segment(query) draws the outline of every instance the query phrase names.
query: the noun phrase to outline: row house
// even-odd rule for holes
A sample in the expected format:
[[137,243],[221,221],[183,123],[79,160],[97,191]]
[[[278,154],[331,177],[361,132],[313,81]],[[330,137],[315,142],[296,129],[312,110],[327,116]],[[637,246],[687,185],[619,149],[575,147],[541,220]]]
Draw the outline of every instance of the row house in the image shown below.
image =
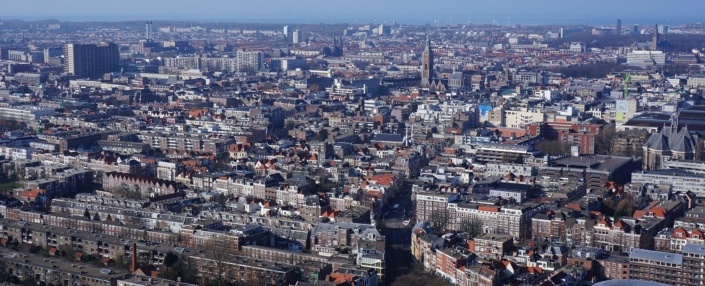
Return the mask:
[[[447,234],[442,237],[430,234],[425,234],[425,231],[412,231],[412,252],[414,252],[414,258],[421,262],[425,270],[442,277],[455,285],[472,286],[484,285],[489,286],[500,285],[504,282],[508,282],[512,277],[516,278],[521,277],[523,282],[532,282],[540,276],[536,271],[525,271],[516,264],[506,260],[495,260],[499,262],[492,264],[484,264],[477,261],[476,253],[464,247],[463,240],[459,240]],[[467,241],[467,245],[473,247],[472,242]],[[505,241],[505,246],[509,246]]]
[[231,256],[221,260],[210,257],[206,254],[202,253],[189,256],[189,262],[195,266],[198,276],[207,281],[209,277],[225,277],[226,282],[235,282],[248,281],[248,283],[259,285],[270,285],[281,284],[288,285],[294,283],[297,278],[295,266],[278,262],[273,262],[237,256]]
[[467,249],[460,247],[456,247],[454,248],[449,248],[437,249],[435,252],[436,259],[435,260],[435,274],[442,277],[450,282],[454,284],[458,284],[457,274],[458,274],[457,270],[465,266],[474,258],[474,254]]
[[[14,241],[31,244],[48,250],[50,255],[54,255],[57,250],[67,247],[83,254],[93,255],[99,257],[114,259],[131,255],[128,240],[115,236],[103,234],[98,234],[86,231],[68,229],[37,224],[28,223],[24,221],[0,220],[1,237],[10,242]],[[168,246],[148,246],[140,250],[152,254],[153,263],[159,263],[163,262],[163,258],[170,249]]]
[[531,218],[537,213],[547,208],[547,205],[537,204],[522,204],[514,206],[507,206],[503,207],[490,205],[481,205],[470,203],[448,203],[449,217],[453,219],[449,222],[453,229],[458,229],[461,224],[467,221],[474,220],[482,221],[483,233],[501,234],[511,236],[514,240],[521,241],[528,239],[531,234]]
[[81,170],[65,168],[45,178],[23,182],[23,187],[27,189],[41,189],[45,191],[45,195],[49,198],[66,197],[92,188],[93,176],[90,170]]
[[376,230],[373,225],[367,224],[347,223],[339,222],[337,223],[321,223],[314,226],[311,230],[309,241],[309,243],[312,253],[316,253],[323,256],[332,256],[336,251],[336,249],[349,248],[353,253],[357,253],[358,240],[369,230]]
[[23,211],[16,208],[8,210],[6,218],[11,220],[22,221],[30,223],[81,231],[93,233],[98,233],[135,240],[145,240],[165,244],[173,244],[177,242],[178,236],[173,232],[168,232],[151,229],[146,229],[139,225],[131,224],[113,220],[95,220],[82,215],[76,216],[47,213],[41,213],[29,211]]
[[198,248],[208,245],[218,244],[222,244],[232,251],[240,251],[242,246],[246,245],[257,244],[257,242],[266,236],[267,232],[261,225],[252,224],[235,227],[228,231],[215,230],[211,229],[198,229],[191,227],[182,228],[181,232],[182,244],[187,247]]
[[178,233],[183,226],[193,222],[193,218],[188,217],[184,214],[168,214],[153,210],[149,210],[138,208],[134,208],[123,206],[113,206],[90,203],[86,203],[65,199],[59,199],[52,202],[52,212],[69,216],[84,216],[87,211],[93,221],[113,221],[125,224],[133,224],[151,230],[160,230],[174,233]]
[[461,200],[461,195],[458,193],[441,193],[421,192],[416,195],[416,217],[418,221],[430,221],[431,216],[441,211],[445,211],[454,206],[450,205]]
[[185,189],[183,184],[172,181],[168,181],[145,176],[114,172],[109,172],[104,174],[103,185],[104,188],[110,190],[116,190],[125,189],[138,192],[144,196],[148,196],[152,197],[156,196],[176,193]]
[[277,228],[301,231],[309,231],[313,226],[312,224],[304,221],[294,220],[278,217],[270,217],[254,215],[250,215],[239,213],[222,212],[202,211],[199,215],[199,219],[209,219],[222,221],[224,225],[236,226],[248,224],[255,224],[270,228]]
[[663,227],[663,220],[654,218],[645,218],[640,220],[632,218],[625,218],[615,222],[609,218],[602,218],[593,226],[593,236],[592,245],[588,245],[602,248],[608,251],[625,252],[635,248],[649,249],[653,249],[654,245],[654,237]]
[[240,255],[251,258],[269,261],[276,261],[293,265],[299,265],[308,262],[312,262],[324,264],[328,262],[329,258],[312,254],[287,250],[255,245],[243,245]]
[[705,245],[705,235],[702,230],[695,228],[686,228],[681,226],[673,228],[665,228],[658,233],[654,239],[655,241],[654,249],[660,251],[666,251],[677,252],[681,251],[686,244]]
[[498,260],[502,258],[506,252],[513,247],[513,239],[507,235],[489,234],[485,234],[474,238],[468,242],[468,249],[481,258]]
[[251,196],[256,198],[260,198],[264,199],[266,197],[265,190],[267,186],[265,180],[257,180],[228,177],[220,177],[213,182],[213,189],[226,195],[231,195],[237,197],[247,197]]
[[67,263],[53,259],[48,259],[40,255],[25,253],[19,255],[7,249],[0,249],[0,255],[2,255],[8,274],[23,280],[31,277],[41,284],[81,285],[92,286],[110,286],[117,285],[117,281],[130,276],[126,271],[109,269],[102,268],[86,264],[78,263]]
[[593,246],[593,226],[597,223],[597,219],[586,217],[580,217],[578,218],[570,218],[566,219],[565,238],[566,245],[570,247],[585,246]]
[[278,205],[291,205],[295,207],[304,204],[306,196],[309,194],[307,188],[300,188],[300,186],[296,184],[282,184],[276,191],[276,201]]
[[422,156],[417,152],[409,150],[401,150],[397,152],[396,156],[393,160],[393,164],[391,165],[391,169],[402,172],[407,178],[414,178],[418,176],[421,169],[428,164],[428,160]]
[[597,259],[600,269],[599,273],[602,275],[602,278],[609,279],[629,279],[630,277],[629,269],[630,269],[629,257],[613,255]]
[[228,153],[229,146],[233,143],[233,139],[203,138],[184,133],[174,134],[147,132],[143,132],[137,135],[139,139],[153,148],[158,148],[164,150],[172,149],[182,151],[189,151],[206,152],[218,155]]
[[479,264],[464,268],[457,269],[456,281],[456,285],[463,286],[494,286],[499,284],[500,270],[488,264]]
[[381,235],[375,227],[371,227],[363,230],[360,232],[354,235],[357,236],[356,245],[352,252],[356,257],[355,264],[359,266],[363,269],[370,269],[377,273],[379,281],[385,281],[386,273],[386,259],[387,259],[385,250],[386,240],[385,236]]
[[563,211],[558,211],[548,210],[548,211],[536,214],[532,219],[532,232],[531,237],[534,239],[541,239],[566,243],[566,221],[568,218],[568,214]]

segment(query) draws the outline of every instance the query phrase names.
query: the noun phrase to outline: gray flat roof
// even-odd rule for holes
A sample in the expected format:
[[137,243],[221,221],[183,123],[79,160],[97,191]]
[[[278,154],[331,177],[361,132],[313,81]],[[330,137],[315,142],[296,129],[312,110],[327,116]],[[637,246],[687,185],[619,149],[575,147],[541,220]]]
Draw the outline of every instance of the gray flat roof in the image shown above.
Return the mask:
[[664,252],[655,251],[640,249],[633,249],[629,254],[629,259],[642,259],[644,260],[660,262],[674,264],[678,265],[682,265],[683,261],[683,257],[681,254],[677,254]]
[[593,284],[593,286],[669,286],[669,284],[664,284],[655,282],[640,280],[625,279],[622,279],[618,280],[609,280]]
[[691,253],[696,254],[705,255],[705,245],[691,244],[686,244],[683,248],[682,252],[685,253]]
[[566,157],[562,158],[551,161],[554,166],[563,166],[570,167],[587,168],[601,170],[612,171],[618,167],[621,166],[633,158],[627,157],[610,156],[594,155],[590,155],[592,156]]

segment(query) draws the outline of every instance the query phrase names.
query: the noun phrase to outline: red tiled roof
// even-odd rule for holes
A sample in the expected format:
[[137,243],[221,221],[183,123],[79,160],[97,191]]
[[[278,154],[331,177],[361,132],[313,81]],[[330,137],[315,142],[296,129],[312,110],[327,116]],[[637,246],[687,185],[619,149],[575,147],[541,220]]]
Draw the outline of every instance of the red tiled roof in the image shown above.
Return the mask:
[[46,192],[42,189],[32,189],[30,190],[26,190],[22,192],[21,197],[24,198],[31,200],[35,200],[37,197],[38,196]]
[[478,210],[492,212],[499,212],[500,208],[496,206],[488,206],[480,205],[482,206],[478,206]]

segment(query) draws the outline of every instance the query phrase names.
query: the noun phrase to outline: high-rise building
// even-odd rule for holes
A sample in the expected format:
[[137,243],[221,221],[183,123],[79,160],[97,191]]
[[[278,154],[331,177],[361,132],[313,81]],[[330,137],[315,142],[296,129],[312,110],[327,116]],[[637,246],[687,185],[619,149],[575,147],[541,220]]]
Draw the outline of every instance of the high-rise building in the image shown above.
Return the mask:
[[658,28],[659,35],[664,35],[668,34],[669,30],[669,26],[663,25],[659,25]]
[[60,63],[60,59],[56,60],[57,61],[52,61],[52,59],[56,59],[61,57],[63,54],[63,48],[61,47],[48,47],[43,50],[44,54],[44,62],[47,63],[57,62]]
[[386,26],[382,24],[377,28],[378,35],[382,36],[385,35],[389,35],[391,32],[391,30],[389,26]]
[[298,29],[294,31],[292,35],[292,43],[295,44],[299,44],[301,40],[302,35],[301,34],[300,29],[299,31]]
[[65,66],[65,72],[79,77],[88,78],[97,78],[102,77],[105,73],[114,72],[119,69],[119,49],[116,43],[102,43],[98,44],[66,44],[64,51],[64,56],[66,61]]
[[615,35],[622,35],[622,21],[621,19],[617,19],[617,21]]
[[422,69],[421,73],[422,79],[421,85],[425,87],[429,86],[431,80],[434,76],[433,68],[434,66],[434,62],[433,53],[429,37],[427,35],[426,39],[425,46],[422,56]]
[[149,21],[147,23],[146,21],[145,39],[145,40],[149,42],[153,40],[152,30],[153,22]]
[[283,30],[284,38],[288,38],[289,36],[289,27],[290,26],[287,25],[283,26]]
[[241,72],[253,71],[257,71],[263,68],[264,56],[262,52],[237,51],[236,56],[236,68],[235,66],[236,71]]
[[652,43],[651,49],[654,51],[658,50],[658,46],[660,39],[660,38],[658,26],[657,24],[654,29]]

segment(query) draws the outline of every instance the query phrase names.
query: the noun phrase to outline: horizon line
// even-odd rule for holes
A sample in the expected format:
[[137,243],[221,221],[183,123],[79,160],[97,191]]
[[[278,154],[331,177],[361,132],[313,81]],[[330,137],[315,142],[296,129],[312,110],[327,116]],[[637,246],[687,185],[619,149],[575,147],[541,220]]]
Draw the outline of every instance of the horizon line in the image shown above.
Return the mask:
[[[524,17],[524,19],[516,18],[511,18],[499,20],[492,17],[487,17],[483,19],[476,18],[474,22],[471,18],[466,22],[452,21],[442,21],[436,20],[430,21],[423,19],[404,21],[409,19],[396,20],[392,19],[384,20],[374,17],[370,17],[362,19],[329,19],[277,18],[243,18],[239,19],[216,17],[202,19],[194,18],[190,19],[181,17],[173,19],[134,15],[112,16],[63,16],[59,17],[41,16],[0,16],[0,21],[20,21],[30,23],[34,22],[55,21],[69,23],[111,23],[153,21],[188,23],[188,22],[210,24],[218,23],[243,24],[284,25],[290,24],[311,25],[344,25],[385,24],[410,25],[414,26],[423,25],[479,25],[512,26],[520,25],[533,26],[554,26],[559,25],[582,26],[612,26],[619,18],[594,18],[590,19],[570,18],[552,18],[548,20],[541,18]],[[646,25],[659,24],[677,26],[688,24],[702,23],[695,19],[682,19],[678,22],[673,22],[669,19],[646,18],[641,19],[633,18],[620,18],[625,28],[634,25]]]

